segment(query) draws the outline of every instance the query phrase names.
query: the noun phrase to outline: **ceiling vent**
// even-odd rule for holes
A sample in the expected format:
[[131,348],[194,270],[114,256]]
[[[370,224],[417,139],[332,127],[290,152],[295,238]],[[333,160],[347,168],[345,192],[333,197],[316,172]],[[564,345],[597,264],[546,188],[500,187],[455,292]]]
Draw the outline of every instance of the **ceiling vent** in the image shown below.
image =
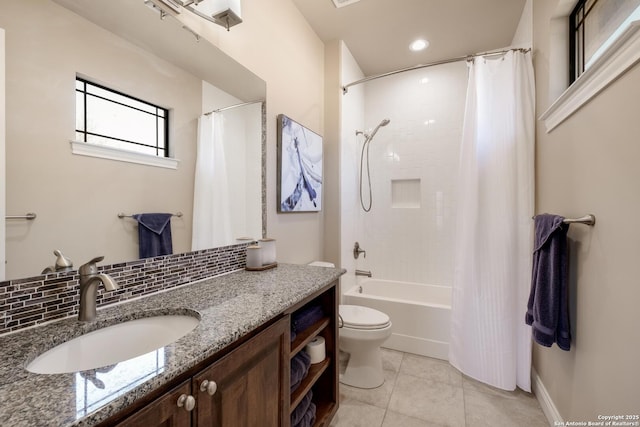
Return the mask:
[[332,1],[337,9],[338,8],[344,7],[357,2],[361,0],[332,0]]

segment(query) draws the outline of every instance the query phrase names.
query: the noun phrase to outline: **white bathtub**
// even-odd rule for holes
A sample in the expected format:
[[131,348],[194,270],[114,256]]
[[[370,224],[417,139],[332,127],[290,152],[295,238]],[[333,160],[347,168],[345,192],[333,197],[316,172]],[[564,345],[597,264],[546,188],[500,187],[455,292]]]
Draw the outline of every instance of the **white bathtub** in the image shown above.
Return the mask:
[[451,288],[446,286],[431,285],[418,283],[393,281],[389,280],[365,279],[344,294],[344,303],[370,307],[386,313],[390,318],[393,325],[391,337],[384,343],[382,347],[447,360],[448,354],[450,327],[451,303]]

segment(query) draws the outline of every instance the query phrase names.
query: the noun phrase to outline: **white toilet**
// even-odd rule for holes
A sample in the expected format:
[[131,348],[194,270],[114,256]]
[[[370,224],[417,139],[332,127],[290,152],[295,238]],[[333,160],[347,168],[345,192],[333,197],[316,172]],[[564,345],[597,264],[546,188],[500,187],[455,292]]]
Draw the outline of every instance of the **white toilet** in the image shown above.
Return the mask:
[[[388,315],[377,310],[368,307],[351,305],[339,305],[339,349],[350,354],[349,360],[344,374],[340,376],[340,382],[350,386],[367,389],[379,387],[384,383],[384,377],[380,347],[391,334],[392,324]],[[309,264],[314,266],[335,267],[332,263],[315,261]]]

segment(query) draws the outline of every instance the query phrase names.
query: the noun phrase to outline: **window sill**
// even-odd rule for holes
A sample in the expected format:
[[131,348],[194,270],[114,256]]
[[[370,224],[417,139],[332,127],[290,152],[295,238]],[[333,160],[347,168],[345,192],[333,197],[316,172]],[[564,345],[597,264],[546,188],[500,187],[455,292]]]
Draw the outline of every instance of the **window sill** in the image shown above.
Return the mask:
[[591,67],[587,70],[539,117],[544,121],[547,133],[549,133],[615,80],[622,75],[640,60],[640,21],[634,21],[630,25],[601,57],[593,63]]
[[119,161],[170,169],[177,169],[179,160],[171,158],[153,156],[147,154],[137,153],[89,143],[74,141],[70,141],[71,146],[71,150],[73,154]]

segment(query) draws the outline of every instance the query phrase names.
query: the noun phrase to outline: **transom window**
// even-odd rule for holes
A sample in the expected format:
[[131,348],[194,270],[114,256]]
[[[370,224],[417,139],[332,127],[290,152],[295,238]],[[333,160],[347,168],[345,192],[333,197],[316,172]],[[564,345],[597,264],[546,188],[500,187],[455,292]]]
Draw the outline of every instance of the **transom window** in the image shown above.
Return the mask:
[[76,78],[76,139],[80,141],[113,148],[162,157],[168,157],[168,127],[169,113],[167,109],[88,81],[81,78]]
[[633,20],[637,20],[640,16],[640,0],[579,0],[569,17],[570,33],[570,47],[571,57],[570,64],[571,82],[575,81],[613,42],[622,31],[626,29]]

